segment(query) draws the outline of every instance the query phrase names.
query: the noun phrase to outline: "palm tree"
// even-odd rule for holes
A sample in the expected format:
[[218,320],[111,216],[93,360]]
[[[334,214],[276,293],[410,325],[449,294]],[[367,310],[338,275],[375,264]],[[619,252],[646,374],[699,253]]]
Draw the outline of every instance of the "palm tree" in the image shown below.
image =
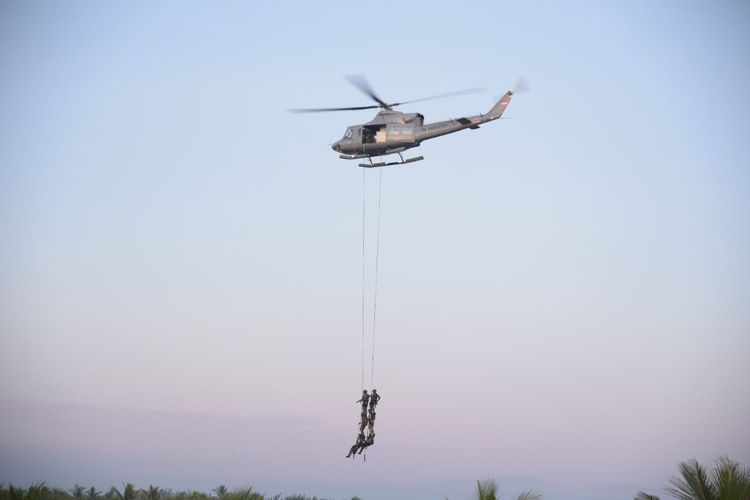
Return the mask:
[[11,483],[8,488],[8,498],[11,500],[41,500],[49,496],[49,490],[43,481],[31,485],[26,489],[14,487]]
[[665,488],[667,492],[680,500],[750,500],[750,468],[741,468],[737,462],[731,460],[726,456],[721,456],[714,463],[714,469],[709,473],[695,458],[679,464],[679,476],[674,476],[670,481],[670,485]]
[[17,488],[10,484],[9,483],[8,490],[8,496],[9,500],[24,500],[25,495],[25,491],[21,488]]
[[73,489],[70,490],[70,495],[76,500],[84,500],[85,496],[85,493],[86,489],[82,486],[76,483]]
[[145,488],[138,491],[145,500],[160,500],[162,496],[163,490],[156,486],[150,485],[147,491]]
[[[477,500],[499,500],[497,483],[493,479],[489,478],[483,481],[477,481],[477,494],[476,496]],[[541,495],[533,493],[533,490],[528,490],[518,495],[517,500],[541,500]]]
[[86,499],[87,500],[99,500],[100,496],[100,491],[99,493],[93,485],[92,487],[91,487],[87,490]]
[[126,483],[122,492],[121,492],[114,487],[111,488],[107,495],[109,497],[114,500],[136,500],[136,491],[134,485],[131,483]]

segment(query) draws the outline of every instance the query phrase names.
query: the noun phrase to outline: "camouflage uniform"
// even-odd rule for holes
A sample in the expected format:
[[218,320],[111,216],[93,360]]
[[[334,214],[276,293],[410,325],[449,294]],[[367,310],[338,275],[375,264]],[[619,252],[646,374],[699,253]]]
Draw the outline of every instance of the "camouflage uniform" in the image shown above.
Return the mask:
[[362,447],[359,452],[361,455],[361,452],[368,447],[374,444],[375,433],[374,430],[374,421],[370,420],[368,424],[368,431],[367,436]]
[[370,400],[370,396],[367,391],[368,390],[363,390],[362,395],[360,400],[356,401],[356,402],[360,403],[361,402],[362,404],[363,412],[367,410],[368,404]]
[[376,389],[372,389],[372,394],[370,398],[370,406],[373,410],[381,398]]
[[363,448],[364,450],[366,439],[364,433],[360,432],[355,443],[350,449],[349,454],[345,457],[348,458],[353,457],[359,450],[360,454]]
[[374,431],[369,431],[367,437],[365,441],[365,447],[368,447],[374,444],[374,441],[375,435]]

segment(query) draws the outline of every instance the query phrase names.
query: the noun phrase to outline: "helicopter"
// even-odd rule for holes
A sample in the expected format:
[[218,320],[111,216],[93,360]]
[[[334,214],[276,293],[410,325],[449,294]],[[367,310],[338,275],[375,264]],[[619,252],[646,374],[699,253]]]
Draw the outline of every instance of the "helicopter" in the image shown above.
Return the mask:
[[[359,163],[359,167],[372,168],[406,164],[423,160],[423,156],[404,159],[401,153],[409,149],[420,146],[423,141],[467,129],[478,129],[482,124],[499,119],[509,104],[514,92],[526,86],[521,80],[513,90],[507,91],[487,113],[430,123],[425,123],[422,113],[405,113],[392,109],[405,104],[477,92],[482,89],[470,89],[402,102],[388,103],[382,100],[374,91],[363,75],[353,75],[347,77],[349,82],[378,104],[373,105],[352,107],[289,109],[294,113],[305,113],[377,109],[381,109],[372,120],[367,123],[349,126],[341,139],[332,144],[331,148],[340,154],[339,158],[347,160],[357,160],[366,159],[368,163]],[[372,156],[384,156],[397,153],[401,161],[372,163]]]

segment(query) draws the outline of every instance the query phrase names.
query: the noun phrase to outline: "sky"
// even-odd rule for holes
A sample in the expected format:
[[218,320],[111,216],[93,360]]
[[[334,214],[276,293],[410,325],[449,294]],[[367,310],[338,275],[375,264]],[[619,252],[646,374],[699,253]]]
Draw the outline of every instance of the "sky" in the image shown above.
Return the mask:
[[[101,490],[123,482],[208,490],[220,484],[335,498],[468,498],[475,480],[495,476],[506,496],[532,486],[549,498],[602,500],[632,497],[639,489],[659,493],[682,459],[710,461],[723,453],[750,464],[750,391],[750,96],[750,6],[744,2],[378,2],[9,2],[0,5],[0,436],[0,482],[97,485]],[[288,108],[369,105],[369,101],[342,77],[364,73],[384,101],[400,101],[480,86],[484,93],[403,106],[434,121],[484,112],[522,77],[530,90],[515,95],[502,120],[432,141],[406,154],[426,159],[405,167],[363,171],[329,149],[349,125],[371,120],[373,110],[311,115],[288,114]],[[361,380],[363,195],[365,202],[366,379],[381,392],[376,444],[362,463],[343,460],[355,436]],[[371,314],[379,181],[382,185],[374,371],[370,382]]]

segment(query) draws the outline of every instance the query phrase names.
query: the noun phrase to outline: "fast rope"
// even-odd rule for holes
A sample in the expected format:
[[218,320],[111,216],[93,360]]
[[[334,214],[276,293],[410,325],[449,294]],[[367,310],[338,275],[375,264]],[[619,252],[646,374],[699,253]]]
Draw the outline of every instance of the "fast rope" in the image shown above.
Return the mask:
[[[365,343],[367,327],[366,323],[367,309],[366,305],[367,285],[366,273],[367,263],[366,240],[367,218],[366,203],[367,193],[366,170],[363,168],[363,186],[362,215],[362,285],[361,308],[361,338],[362,342],[361,353],[361,382],[362,390],[365,390]],[[372,323],[371,369],[370,378],[370,387],[374,388],[375,343],[375,339],[377,319],[377,309],[379,265],[379,247],[381,220],[382,184],[382,169],[379,168],[377,214],[377,221],[375,243],[375,258],[374,277]]]
[[375,354],[375,338],[376,328],[377,306],[378,271],[379,269],[379,249],[380,227],[381,202],[382,194],[382,167],[379,172],[378,198],[377,221],[376,243],[375,266],[374,296],[373,313],[372,345],[371,364],[371,374],[370,387],[374,389],[374,376]]
[[361,355],[361,389],[364,390],[364,379],[365,339],[365,287],[366,283],[365,278],[366,254],[365,250],[366,246],[366,171],[363,167],[363,186],[362,191],[363,195],[362,204],[362,286],[361,309],[361,334],[362,338]]

